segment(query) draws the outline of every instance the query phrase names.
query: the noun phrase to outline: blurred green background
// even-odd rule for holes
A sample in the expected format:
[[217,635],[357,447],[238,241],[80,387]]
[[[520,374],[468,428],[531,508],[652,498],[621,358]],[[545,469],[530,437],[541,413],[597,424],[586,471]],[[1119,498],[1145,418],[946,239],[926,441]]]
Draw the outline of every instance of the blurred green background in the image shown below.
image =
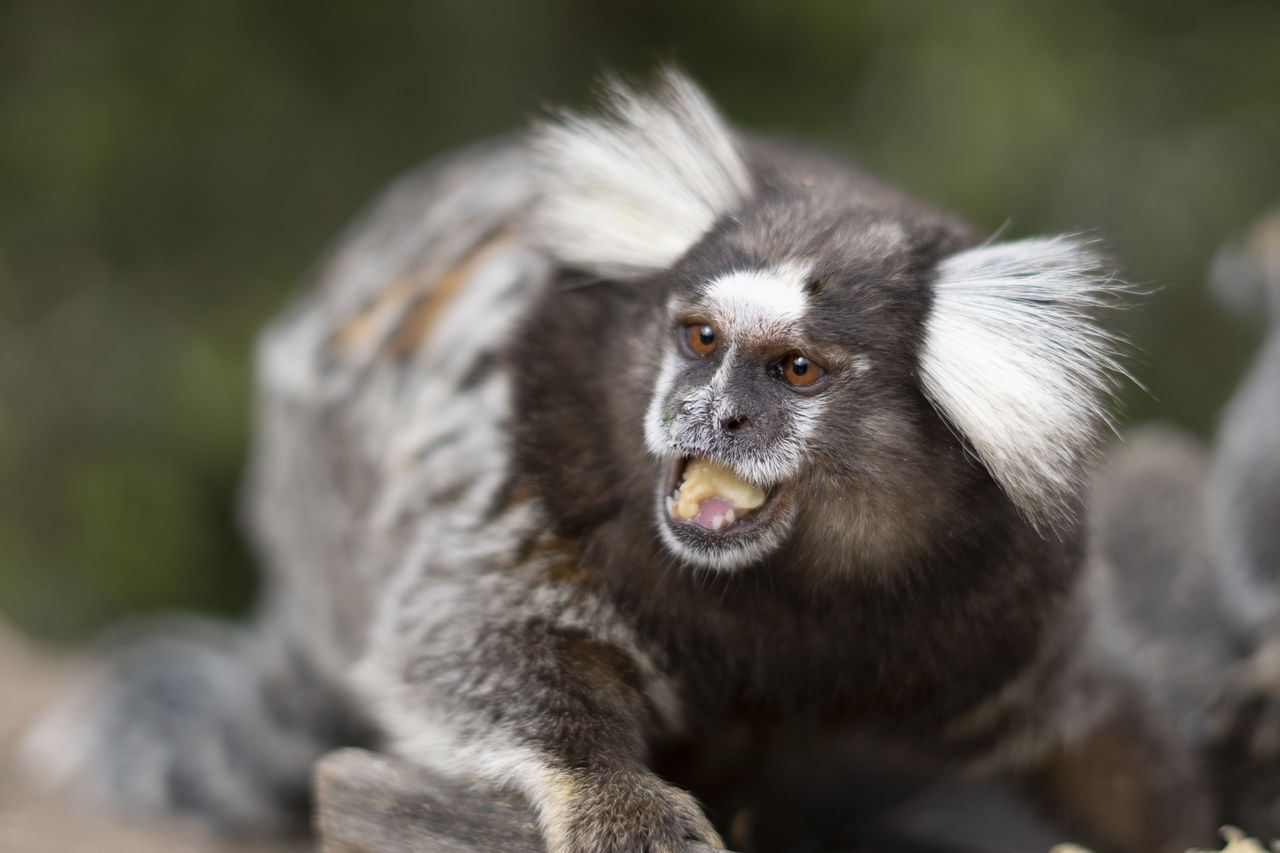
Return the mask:
[[76,640],[121,615],[167,606],[241,612],[252,598],[252,566],[235,529],[235,496],[246,445],[253,339],[343,224],[389,178],[436,152],[518,126],[549,104],[581,104],[601,68],[642,74],[663,58],[683,62],[739,123],[807,138],[848,153],[888,178],[1011,236],[1082,229],[1100,232],[1130,280],[1162,288],[1121,322],[1139,349],[1134,371],[1152,393],[1128,395],[1127,419],[1166,418],[1207,436],[1259,333],[1226,317],[1207,300],[1202,277],[1216,247],[1280,198],[1280,3],[1027,1],[922,2],[579,0],[340,4],[230,0],[178,4],[156,0],[11,0],[0,5],[0,616],[46,638]]

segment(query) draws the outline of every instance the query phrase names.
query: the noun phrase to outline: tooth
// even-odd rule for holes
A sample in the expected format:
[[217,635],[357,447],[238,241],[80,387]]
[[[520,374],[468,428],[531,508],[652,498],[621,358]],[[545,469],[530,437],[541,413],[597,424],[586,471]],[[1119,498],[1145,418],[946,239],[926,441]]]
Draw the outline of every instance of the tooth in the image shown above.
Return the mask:
[[731,508],[726,511],[723,517],[726,524],[733,524],[736,520],[736,516],[733,509]]
[[669,495],[666,499],[665,504],[668,515],[674,516],[675,504],[675,498]]
[[711,530],[719,530],[725,525],[725,515],[717,515],[712,518],[712,523]]

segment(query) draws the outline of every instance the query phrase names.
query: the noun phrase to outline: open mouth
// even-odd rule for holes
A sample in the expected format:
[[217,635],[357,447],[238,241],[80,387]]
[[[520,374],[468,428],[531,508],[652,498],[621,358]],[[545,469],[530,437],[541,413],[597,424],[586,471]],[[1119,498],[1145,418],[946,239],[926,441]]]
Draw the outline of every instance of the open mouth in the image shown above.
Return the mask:
[[690,532],[717,538],[743,534],[767,522],[774,515],[782,490],[777,484],[766,489],[743,479],[729,467],[703,456],[679,458],[674,465],[667,495],[664,502],[668,523]]

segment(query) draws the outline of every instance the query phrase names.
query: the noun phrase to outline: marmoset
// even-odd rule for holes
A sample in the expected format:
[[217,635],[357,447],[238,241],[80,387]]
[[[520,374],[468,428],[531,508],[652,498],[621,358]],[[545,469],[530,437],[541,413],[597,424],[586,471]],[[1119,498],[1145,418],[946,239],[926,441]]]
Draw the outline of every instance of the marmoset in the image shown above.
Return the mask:
[[231,830],[277,829],[305,798],[308,765],[333,744],[358,737],[449,777],[514,790],[527,798],[553,853],[681,850],[691,841],[723,843],[696,798],[652,770],[653,750],[711,743],[729,726],[856,733],[927,757],[943,773],[1003,772],[1019,779],[1102,850],[1154,853],[1209,841],[1215,823],[1191,757],[1149,709],[1130,667],[1113,653],[1086,594],[1082,485],[1120,372],[1116,341],[1093,316],[1123,292],[1085,240],[1069,236],[990,242],[965,223],[819,151],[733,129],[689,79],[668,69],[650,90],[609,82],[597,110],[548,118],[523,137],[475,147],[401,180],[351,232],[308,291],[267,331],[260,345],[256,435],[245,514],[269,578],[258,618],[243,634],[207,627],[177,644],[129,643],[94,689],[59,712],[61,732],[78,720],[78,740],[48,767],[84,777],[114,801],[196,812]]
[[1215,579],[1237,649],[1245,653],[1215,685],[1208,728],[1215,742],[1210,753],[1225,782],[1222,786],[1229,809],[1226,817],[1267,838],[1280,835],[1280,640],[1280,429],[1276,428],[1280,413],[1280,212],[1273,210],[1252,228],[1246,238],[1224,247],[1215,261],[1211,281],[1220,302],[1253,319],[1263,318],[1267,332],[1247,373],[1222,409],[1213,445],[1205,504]]

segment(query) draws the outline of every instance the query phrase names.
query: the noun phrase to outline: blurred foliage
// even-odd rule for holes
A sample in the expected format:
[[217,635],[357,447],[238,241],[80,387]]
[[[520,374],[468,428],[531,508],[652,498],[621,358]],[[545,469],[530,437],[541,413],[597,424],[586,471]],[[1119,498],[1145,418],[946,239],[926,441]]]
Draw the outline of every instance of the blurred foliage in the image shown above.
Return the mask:
[[251,599],[251,562],[234,528],[234,498],[246,445],[252,340],[347,218],[393,174],[453,145],[516,127],[548,103],[581,103],[601,68],[641,74],[662,58],[683,62],[737,121],[845,150],[875,171],[1007,235],[1081,229],[1101,233],[1129,279],[1160,288],[1121,321],[1141,352],[1135,372],[1151,391],[1128,399],[1130,418],[1164,417],[1206,435],[1257,339],[1207,303],[1202,278],[1214,249],[1277,199],[1280,175],[1280,6],[1271,2],[1122,0],[923,2],[617,0],[383,2],[363,5],[237,0],[175,4],[151,0],[9,0],[0,11],[0,613],[38,634],[74,639],[125,613],[168,606],[242,611]]

